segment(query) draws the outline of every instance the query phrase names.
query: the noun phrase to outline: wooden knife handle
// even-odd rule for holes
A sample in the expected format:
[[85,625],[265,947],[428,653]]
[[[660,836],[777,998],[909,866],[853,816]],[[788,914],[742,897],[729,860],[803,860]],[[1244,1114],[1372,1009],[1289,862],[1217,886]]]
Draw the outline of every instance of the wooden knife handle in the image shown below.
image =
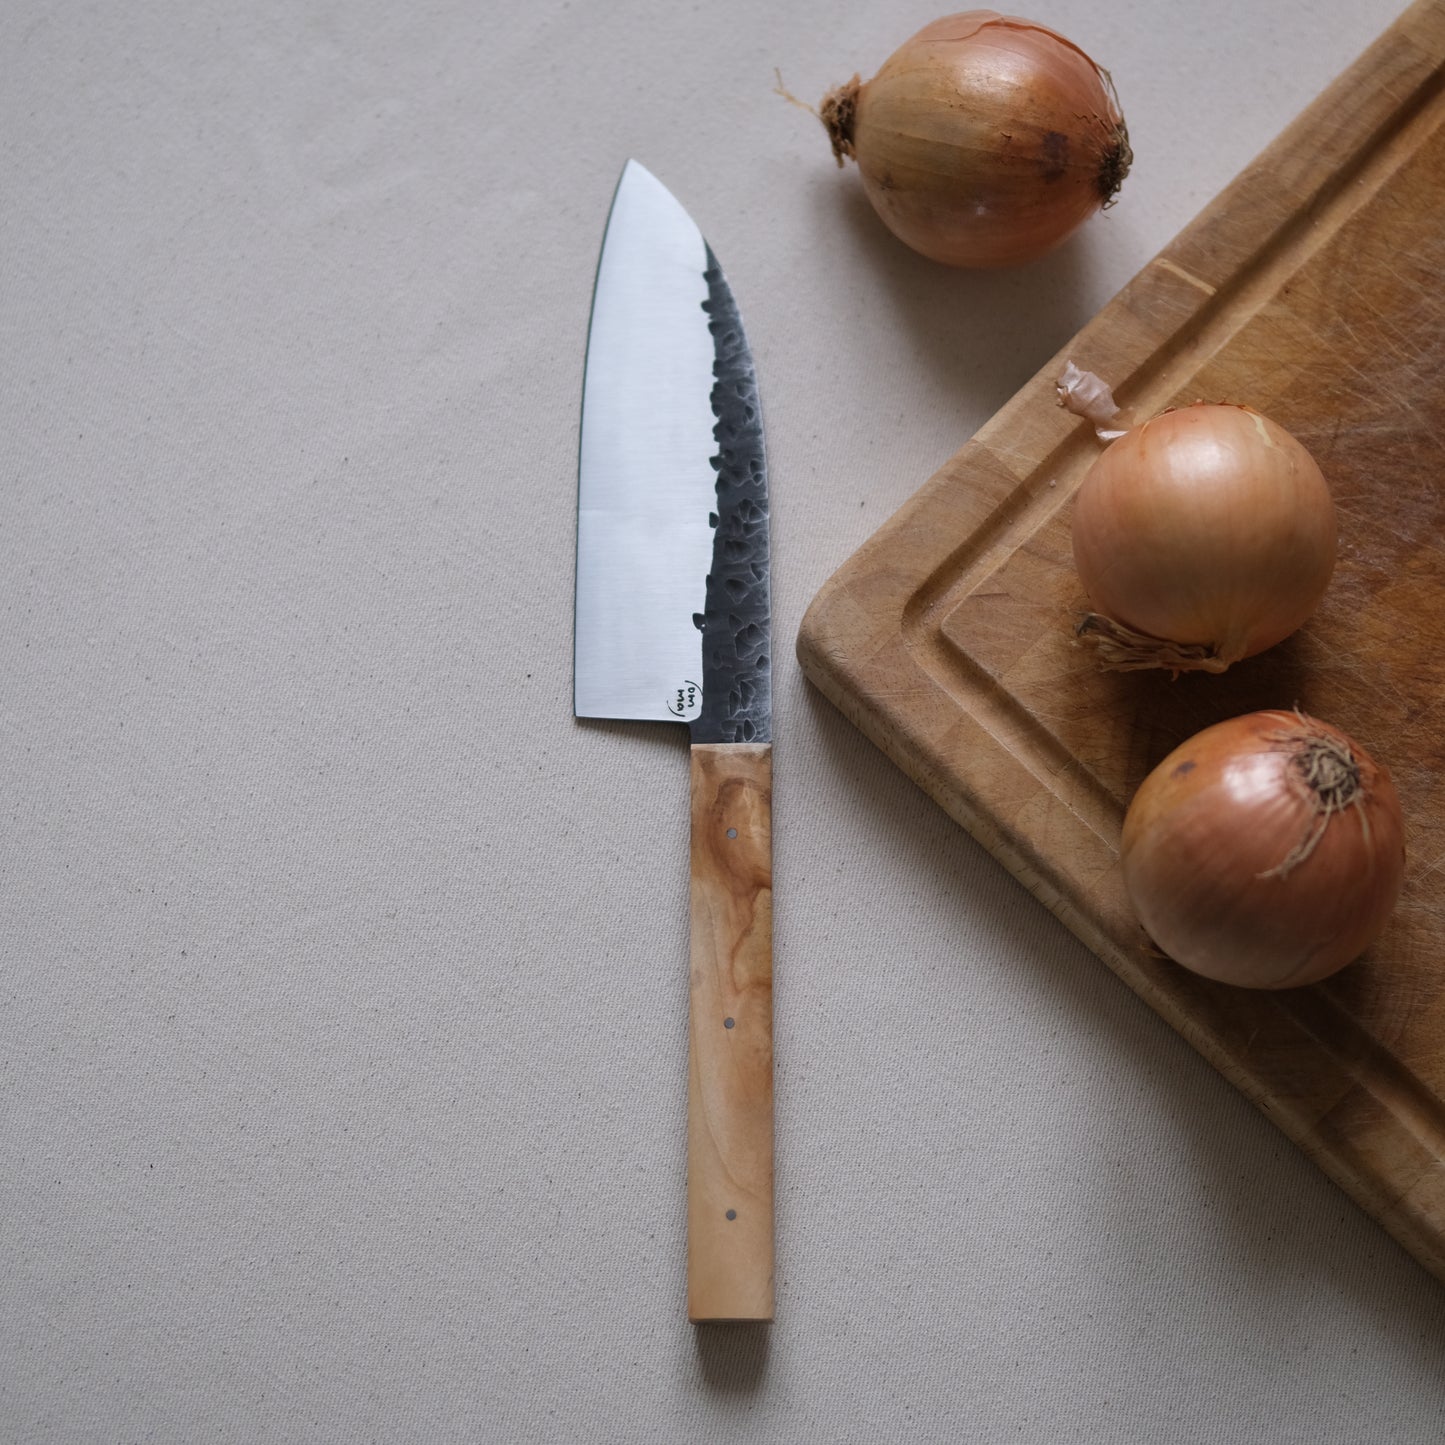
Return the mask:
[[691,931],[688,1150],[688,1315],[692,1321],[771,1320],[774,1306],[771,804],[771,746],[767,744],[697,744],[691,748]]

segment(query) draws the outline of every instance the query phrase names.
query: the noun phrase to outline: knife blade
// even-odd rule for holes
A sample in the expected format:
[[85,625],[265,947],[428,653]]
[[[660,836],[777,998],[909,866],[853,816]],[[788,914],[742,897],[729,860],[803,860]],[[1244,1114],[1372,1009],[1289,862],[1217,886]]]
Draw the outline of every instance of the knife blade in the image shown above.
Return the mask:
[[573,711],[580,717],[682,722],[690,728],[690,943],[687,1195],[687,1311],[691,1320],[771,1320],[774,1306],[770,552],[767,471],[755,368],[735,300],[716,258],[680,202],[638,162],[626,163],[613,198],[598,265],[585,364],[579,466]]

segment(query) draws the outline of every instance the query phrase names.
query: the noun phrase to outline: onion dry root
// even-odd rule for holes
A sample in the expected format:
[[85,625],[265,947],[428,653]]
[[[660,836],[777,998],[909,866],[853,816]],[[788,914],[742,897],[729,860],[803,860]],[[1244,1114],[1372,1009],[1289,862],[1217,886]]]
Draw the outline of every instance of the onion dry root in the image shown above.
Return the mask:
[[1079,47],[1042,24],[989,11],[971,11],[938,19],[912,37],[865,83],[857,75],[825,96],[819,111],[839,165],[855,159],[869,200],[884,223],[912,249],[946,265],[983,268],[1020,264],[1050,251],[1099,209],[1112,203],[1133,161],[1128,135],[1110,76]]

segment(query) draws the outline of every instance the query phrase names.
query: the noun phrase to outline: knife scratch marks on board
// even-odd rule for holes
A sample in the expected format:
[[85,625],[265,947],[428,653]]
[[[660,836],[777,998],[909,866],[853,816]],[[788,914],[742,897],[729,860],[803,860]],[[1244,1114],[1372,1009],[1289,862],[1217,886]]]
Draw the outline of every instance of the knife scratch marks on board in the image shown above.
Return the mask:
[[1167,258],[1156,258],[1155,265],[1175,275],[1210,296],[1215,296],[1217,288]]
[[1423,879],[1445,867],[1445,855],[1437,857],[1427,865],[1415,868],[1414,875],[1410,880],[1413,887],[1418,888]]

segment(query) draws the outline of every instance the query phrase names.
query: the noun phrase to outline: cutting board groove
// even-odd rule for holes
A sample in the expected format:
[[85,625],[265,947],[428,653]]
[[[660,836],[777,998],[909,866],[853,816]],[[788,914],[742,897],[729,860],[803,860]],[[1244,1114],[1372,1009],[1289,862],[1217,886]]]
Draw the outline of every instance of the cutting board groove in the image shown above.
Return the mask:
[[[1445,868],[1445,296],[1445,0],[1420,0],[831,578],[808,610],[797,645],[810,680],[1431,1270],[1445,1279],[1445,913],[1436,894]],[[1296,705],[1345,728],[1393,770],[1405,804],[1410,860],[1404,899],[1384,937],[1365,959],[1323,984],[1279,994],[1250,993],[1197,979],[1148,950],[1126,903],[1118,870],[1118,835],[1132,790],[1174,745],[1213,721],[1257,708]],[[1102,674],[1072,631],[1087,605],[1071,566],[1068,529],[1072,496],[1100,446],[1091,428],[1057,407],[1053,384],[1066,359],[1102,374],[1133,417],[1196,399],[1247,401],[1300,436],[1330,478],[1342,520],[1341,564],[1318,615],[1298,636],[1217,678]]]

